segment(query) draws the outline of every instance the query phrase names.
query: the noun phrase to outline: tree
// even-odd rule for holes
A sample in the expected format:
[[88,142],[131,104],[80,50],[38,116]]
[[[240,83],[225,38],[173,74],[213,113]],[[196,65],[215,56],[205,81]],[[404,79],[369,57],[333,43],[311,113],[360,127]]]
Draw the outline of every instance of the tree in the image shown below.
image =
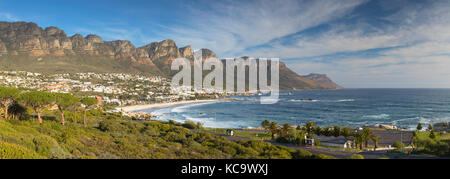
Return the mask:
[[429,131],[433,131],[433,126],[430,124],[429,123],[428,129]]
[[64,93],[55,93],[56,103],[60,112],[61,112],[61,124],[64,125],[65,125],[65,117],[64,115],[65,111],[77,104],[79,100],[77,98],[70,94]]
[[37,91],[34,91],[30,92],[23,93],[19,96],[19,100],[27,106],[31,107],[37,113],[39,122],[42,126],[42,122],[41,113],[42,109],[51,104],[55,102],[55,97],[52,93]]
[[373,134],[371,130],[368,128],[364,128],[362,132],[362,137],[365,147],[368,147],[368,141],[372,138]]
[[264,120],[261,124],[262,127],[264,128],[268,128],[270,126],[270,122],[268,120]]
[[436,137],[435,133],[433,133],[435,132],[431,130],[429,136],[431,139],[435,139]]
[[17,88],[5,87],[0,87],[0,101],[4,109],[5,117],[4,117],[6,121],[8,118],[8,110],[9,106],[13,103],[16,97],[20,94],[20,90],[16,89]]
[[85,128],[87,127],[86,118],[86,112],[92,107],[97,104],[97,99],[93,98],[85,97],[87,98],[83,98],[82,97],[81,102],[84,106],[84,112],[83,123]]
[[421,131],[423,128],[421,123],[418,123],[417,128],[418,131]]
[[374,152],[378,147],[379,139],[380,138],[376,136],[372,136],[372,138],[371,138],[374,143]]
[[413,148],[413,151],[417,150],[416,149],[416,145],[418,141],[418,133],[419,132],[415,131],[414,130],[412,139],[411,144]]
[[10,105],[8,109],[9,113],[13,116],[14,119],[20,119],[25,113],[26,115],[27,110],[26,108],[15,101],[15,102]]
[[363,150],[364,137],[363,137],[362,133],[356,132],[353,135],[355,144],[356,146],[354,147],[358,148],[359,145],[360,150]]
[[322,127],[318,126],[317,126],[314,131],[317,136],[318,134],[318,136],[322,135],[322,131],[323,131]]
[[341,131],[339,126],[334,126],[333,129],[333,133],[334,137],[339,137],[341,135]]
[[282,126],[281,130],[282,136],[286,136],[291,129],[292,131],[292,126],[290,124],[286,123]]
[[351,135],[351,131],[349,127],[344,127],[342,130],[342,135],[346,138],[347,138]]
[[306,130],[308,133],[312,133],[314,129],[315,125],[314,122],[307,122],[305,126]]
[[275,137],[276,132],[277,134],[278,128],[278,124],[275,122],[271,122],[271,123],[268,128],[269,130],[272,134],[272,139],[276,138]]

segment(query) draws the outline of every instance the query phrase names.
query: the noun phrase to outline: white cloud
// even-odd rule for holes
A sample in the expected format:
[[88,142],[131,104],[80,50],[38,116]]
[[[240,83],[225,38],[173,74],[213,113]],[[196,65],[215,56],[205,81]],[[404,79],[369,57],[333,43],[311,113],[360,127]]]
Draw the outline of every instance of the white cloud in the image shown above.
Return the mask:
[[[440,87],[450,88],[450,33],[450,1],[437,1],[434,3],[407,7],[386,19],[397,25],[393,28],[388,28],[370,33],[364,33],[356,26],[349,27],[336,33],[336,28],[313,39],[299,39],[294,46],[284,46],[275,44],[275,49],[288,57],[299,57],[318,56],[313,60],[292,62],[289,66],[299,73],[305,73],[316,72],[327,73],[343,86],[350,87]],[[349,52],[387,47],[398,46],[382,51],[375,55],[365,57],[356,55],[338,56],[333,60],[324,60],[319,56],[342,52]]]
[[259,1],[245,2],[231,1],[215,2],[208,10],[200,9],[194,9],[197,7],[190,7],[195,19],[187,19],[188,25],[180,27],[173,27],[169,29],[172,32],[169,36],[184,44],[191,44],[197,48],[205,47],[210,48],[220,55],[234,55],[243,53],[246,48],[265,44],[275,39],[290,35],[309,28],[319,25],[347,14],[355,7],[365,2],[365,0],[330,1],[326,0],[307,1],[287,0],[278,1],[264,0]]
[[[111,24],[99,23],[93,26],[96,28],[76,28],[73,33],[78,33],[87,35],[90,34],[94,34],[100,36],[104,40],[108,40],[112,41],[117,40],[128,40],[135,43],[143,44],[147,44],[156,40],[149,37],[144,33],[142,31],[140,28],[134,28],[126,25],[120,24]],[[102,29],[100,30],[93,30],[95,29]]]
[[9,13],[4,12],[0,12],[0,21],[18,21],[19,19],[19,18]]

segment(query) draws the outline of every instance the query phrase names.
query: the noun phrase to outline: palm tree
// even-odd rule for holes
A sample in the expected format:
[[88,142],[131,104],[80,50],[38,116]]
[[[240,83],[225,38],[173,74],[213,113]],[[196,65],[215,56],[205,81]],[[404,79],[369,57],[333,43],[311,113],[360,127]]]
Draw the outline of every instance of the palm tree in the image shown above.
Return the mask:
[[377,147],[378,149],[379,137],[375,136],[371,136],[373,137],[371,138],[374,143],[374,151],[376,151]]
[[268,128],[266,127],[270,126],[270,122],[268,120],[264,120],[261,124],[261,126],[264,128]]
[[289,124],[287,123],[283,125],[281,129],[282,136],[286,136],[291,129],[292,131],[292,126]]
[[362,134],[363,133],[355,132],[353,135],[354,140],[355,144],[355,146],[357,149],[359,145],[360,150],[363,150],[363,144],[364,140]]
[[308,133],[312,133],[314,129],[315,125],[314,122],[307,122],[305,126],[306,129]]
[[373,135],[372,131],[368,128],[364,128],[362,132],[362,137],[365,147],[368,147],[368,143],[370,139],[371,139]]
[[275,137],[275,135],[278,131],[278,124],[276,122],[272,122],[269,126],[268,129],[272,134],[272,141]]

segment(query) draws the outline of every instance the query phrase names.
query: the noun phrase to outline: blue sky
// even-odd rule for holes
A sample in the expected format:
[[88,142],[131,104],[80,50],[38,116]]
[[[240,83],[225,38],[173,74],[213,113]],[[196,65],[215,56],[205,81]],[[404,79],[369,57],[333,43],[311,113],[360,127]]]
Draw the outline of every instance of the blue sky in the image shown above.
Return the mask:
[[315,73],[326,73],[338,83],[346,87],[365,88],[371,87],[414,88],[426,87],[441,88],[450,88],[450,0],[384,0],[380,1],[370,0],[274,0],[156,0],[150,1],[126,0],[1,0],[0,5],[0,21],[32,21],[43,27],[52,26],[61,27],[69,36],[78,33],[85,35],[96,34],[107,40],[129,39],[138,47],[154,41],[169,39],[175,40],[179,46],[192,45],[194,49],[208,48],[214,51],[221,57],[233,57],[245,55],[256,57],[275,57],[280,58],[299,74]]

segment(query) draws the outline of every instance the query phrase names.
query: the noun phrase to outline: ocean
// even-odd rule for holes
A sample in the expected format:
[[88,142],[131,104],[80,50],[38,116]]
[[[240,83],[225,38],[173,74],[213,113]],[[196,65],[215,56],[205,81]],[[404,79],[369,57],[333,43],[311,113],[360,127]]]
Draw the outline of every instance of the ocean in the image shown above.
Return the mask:
[[159,116],[157,120],[174,120],[180,122],[188,120],[195,122],[201,122],[205,127],[224,128],[251,128],[260,127],[261,122],[265,120],[274,121],[280,124],[288,123],[292,125],[303,125],[307,122],[312,121],[318,125],[323,127],[330,126],[341,126],[360,127],[365,125],[380,124],[395,125],[402,128],[409,129],[415,129],[418,123],[426,124],[431,124],[439,122],[450,122],[450,89],[344,89],[340,90],[318,90],[290,91],[280,92],[280,99],[278,103],[269,105],[259,103],[260,96],[230,97],[236,99],[232,101],[221,101],[170,107],[162,109],[148,110],[143,111]]

